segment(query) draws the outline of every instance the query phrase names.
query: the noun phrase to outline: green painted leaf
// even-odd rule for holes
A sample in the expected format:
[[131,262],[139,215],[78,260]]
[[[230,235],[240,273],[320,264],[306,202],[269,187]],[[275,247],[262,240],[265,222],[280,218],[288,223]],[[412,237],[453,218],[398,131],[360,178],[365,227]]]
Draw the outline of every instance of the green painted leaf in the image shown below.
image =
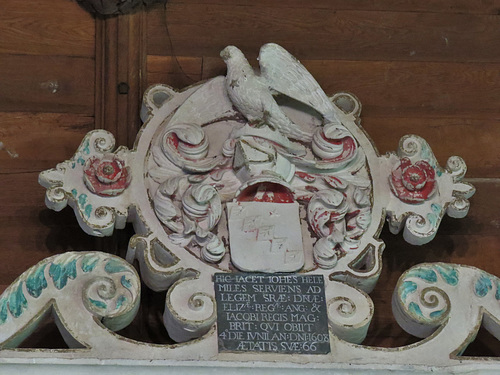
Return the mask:
[[409,311],[414,314],[414,315],[423,317],[423,314],[419,306],[415,302],[411,302],[408,307]]
[[438,271],[441,276],[446,283],[453,286],[457,285],[459,280],[459,275],[457,269],[449,265],[436,265],[435,267]]
[[4,324],[6,322],[8,315],[8,300],[5,296],[0,299],[0,324]]
[[101,309],[106,309],[107,307],[107,306],[104,302],[92,299],[93,298],[89,298],[89,300],[92,304]]
[[124,274],[121,278],[121,283],[125,288],[130,289],[132,286],[131,281],[129,279],[128,280]]
[[475,294],[479,297],[485,297],[493,287],[491,280],[487,275],[483,273],[476,282],[475,285]]
[[110,258],[112,259],[109,259],[105,266],[105,270],[106,272],[111,274],[120,272],[129,271],[129,269],[127,265],[126,264],[125,265],[123,260],[119,260],[114,258]]
[[95,255],[91,254],[87,254],[83,257],[81,265],[83,272],[87,273],[93,271],[99,261],[99,257]]
[[117,298],[116,309],[122,308],[120,307],[125,303],[127,299],[124,295],[120,295],[118,299]]
[[54,263],[50,266],[49,270],[49,274],[52,279],[55,286],[59,290],[65,287],[67,283],[68,279],[75,279],[77,275],[76,264],[76,259],[73,260],[66,264],[58,264]]
[[401,288],[402,286],[401,297],[402,301],[405,302],[408,295],[416,291],[417,289],[417,285],[415,282],[411,281],[405,281],[406,282],[403,282]]
[[39,297],[44,289],[47,288],[47,283],[44,272],[47,264],[44,264],[32,272],[26,280],[26,287],[28,292],[32,297],[37,298]]
[[22,283],[19,283],[16,290],[11,292],[9,296],[8,307],[9,305],[9,310],[13,317],[17,318],[22,315],[23,311],[27,308],[28,303],[25,297],[23,292]]
[[409,271],[407,275],[407,277],[416,277],[424,280],[431,283],[436,283],[437,281],[437,275],[433,269],[422,267],[417,267],[419,268],[414,268]]

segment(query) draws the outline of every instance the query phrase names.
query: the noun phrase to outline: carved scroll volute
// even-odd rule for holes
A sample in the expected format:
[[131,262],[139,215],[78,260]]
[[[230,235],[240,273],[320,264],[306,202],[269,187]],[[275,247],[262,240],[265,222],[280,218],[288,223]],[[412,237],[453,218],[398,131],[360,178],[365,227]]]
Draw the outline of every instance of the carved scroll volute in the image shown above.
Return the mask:
[[359,344],[363,342],[366,337],[374,312],[374,306],[370,297],[365,292],[341,282],[330,281],[326,289],[327,309],[330,328],[337,337],[348,342]]
[[405,272],[399,280],[393,295],[392,303],[394,316],[402,328],[413,335],[424,338],[433,335],[433,339],[422,345],[423,350],[444,355],[460,355],[474,339],[481,324],[496,338],[500,340],[500,329],[498,323],[500,319],[500,279],[476,268],[454,264],[438,263],[431,263],[418,265]]
[[38,325],[48,314],[53,313],[55,320],[64,339],[70,348],[77,348],[97,346],[99,337],[106,336],[106,328],[116,331],[124,328],[132,321],[138,310],[140,298],[140,280],[133,267],[120,258],[107,254],[96,252],[69,252],[45,259],[21,275],[0,297],[0,346],[4,348],[15,348],[36,329]]
[[216,315],[214,291],[211,279],[211,275],[200,275],[200,278],[186,278],[178,281],[168,290],[163,320],[171,338],[178,342],[184,342],[194,338],[197,338],[208,332],[215,322]]
[[418,245],[426,243],[433,239],[445,213],[452,217],[461,218],[467,214],[469,206],[468,199],[474,194],[475,190],[471,184],[462,181],[467,168],[464,161],[456,156],[450,157],[445,168],[440,167],[429,146],[426,141],[415,135],[408,135],[401,139],[397,154],[389,154],[384,158],[388,171],[387,185],[388,195],[387,212],[390,231],[397,234],[404,227],[404,237],[407,242]]

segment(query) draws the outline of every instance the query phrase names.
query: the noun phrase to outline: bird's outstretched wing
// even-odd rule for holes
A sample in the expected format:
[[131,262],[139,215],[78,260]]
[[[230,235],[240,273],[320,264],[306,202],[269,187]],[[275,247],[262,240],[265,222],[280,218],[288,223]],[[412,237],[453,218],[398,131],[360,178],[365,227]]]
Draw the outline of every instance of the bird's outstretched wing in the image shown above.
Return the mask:
[[261,47],[259,57],[259,62],[261,70],[261,76],[265,84],[274,90],[312,107],[322,115],[327,120],[333,122],[339,122],[336,117],[334,107],[325,93],[314,78],[298,60],[282,47],[272,42]]
[[224,76],[218,76],[205,83],[196,91],[179,107],[169,123],[169,127],[182,123],[195,124],[201,126],[207,123],[211,123],[218,120],[238,115],[228,97],[224,84],[225,80]]

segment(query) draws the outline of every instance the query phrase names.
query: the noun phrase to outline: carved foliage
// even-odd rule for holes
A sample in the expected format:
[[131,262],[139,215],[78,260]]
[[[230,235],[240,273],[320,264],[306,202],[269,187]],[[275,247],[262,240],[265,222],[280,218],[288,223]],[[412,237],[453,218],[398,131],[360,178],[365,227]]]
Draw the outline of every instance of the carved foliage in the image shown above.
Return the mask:
[[457,354],[464,350],[473,339],[479,328],[481,320],[486,329],[500,340],[500,328],[497,323],[500,317],[500,279],[476,268],[451,264],[435,263],[418,265],[405,272],[400,279],[393,296],[393,311],[398,322],[407,332],[419,337],[426,337],[435,332],[435,341],[440,342],[438,336],[443,336],[441,341],[445,346],[447,333],[455,338],[449,343],[451,352]]
[[440,167],[427,142],[416,135],[409,135],[402,138],[400,142],[397,155],[391,154],[385,159],[390,170],[390,174],[387,182],[390,188],[390,193],[387,206],[387,212],[390,228],[393,233],[398,233],[404,225],[404,238],[411,244],[424,244],[433,239],[444,214],[458,218],[464,217],[468,213],[469,204],[468,199],[476,192],[472,185],[461,181],[466,171],[465,161],[456,156],[450,157],[445,168]]
[[46,204],[50,208],[59,212],[69,203],[73,208],[81,226],[87,233],[97,236],[106,236],[111,234],[115,226],[120,229],[124,227],[130,198],[123,193],[129,186],[131,179],[130,159],[131,155],[127,149],[123,147],[118,148],[114,153],[110,153],[114,147],[114,139],[110,132],[102,130],[94,130],[87,134],[75,154],[71,159],[59,164],[53,169],[42,172],[39,176],[39,183],[47,189],[46,196]]
[[65,323],[60,328],[67,343],[71,346],[88,334],[88,330],[92,331],[95,327],[82,323],[81,314],[83,309],[100,321],[111,330],[120,330],[129,324],[137,312],[140,296],[140,281],[134,269],[122,259],[106,254],[97,252],[79,253],[70,252],[45,259],[21,275],[0,297],[0,347],[16,347],[34,330],[50,307],[55,306],[58,313],[73,307],[78,313],[73,316],[69,314],[60,315],[57,320]]

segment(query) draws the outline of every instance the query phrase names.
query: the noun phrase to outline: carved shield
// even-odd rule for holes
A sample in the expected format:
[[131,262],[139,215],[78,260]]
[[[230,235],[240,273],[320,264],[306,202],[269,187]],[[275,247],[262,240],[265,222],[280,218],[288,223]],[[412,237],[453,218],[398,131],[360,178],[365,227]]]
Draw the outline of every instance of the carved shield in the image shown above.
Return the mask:
[[228,223],[230,240],[231,258],[234,265],[243,271],[272,272],[293,272],[301,269],[304,264],[304,256],[298,203],[239,202],[227,203]]

